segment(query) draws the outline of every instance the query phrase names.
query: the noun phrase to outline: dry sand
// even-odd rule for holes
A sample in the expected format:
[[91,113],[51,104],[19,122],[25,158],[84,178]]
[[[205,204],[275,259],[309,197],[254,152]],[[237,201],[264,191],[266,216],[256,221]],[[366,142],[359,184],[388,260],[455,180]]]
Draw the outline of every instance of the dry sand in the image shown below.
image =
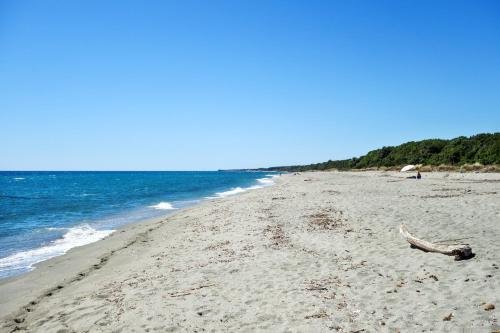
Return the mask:
[[[282,176],[274,186],[208,202],[159,220],[132,225],[118,231],[105,240],[73,250],[61,257],[42,263],[36,270],[21,277],[2,282],[0,286],[0,331],[8,332],[18,329],[33,332],[179,332],[225,331],[308,332],[489,332],[499,330],[500,292],[500,174],[425,173],[421,181],[404,179],[402,174],[387,172],[340,173],[329,172]],[[452,257],[413,249],[398,235],[398,226],[404,222],[415,235],[430,241],[460,240],[470,244],[476,256],[470,260],[454,261]],[[497,308],[487,311],[483,303],[493,303]]]

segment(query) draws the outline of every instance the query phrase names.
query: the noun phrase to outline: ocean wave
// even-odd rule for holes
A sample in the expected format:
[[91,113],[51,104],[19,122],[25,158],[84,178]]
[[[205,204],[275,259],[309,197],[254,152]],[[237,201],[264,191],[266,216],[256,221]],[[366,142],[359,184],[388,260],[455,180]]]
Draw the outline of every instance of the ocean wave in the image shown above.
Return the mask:
[[241,193],[248,191],[246,189],[239,187],[237,187],[230,190],[222,192],[217,192],[216,195],[218,197],[225,197]]
[[91,196],[95,196],[98,194],[88,193],[70,193],[65,196],[70,197],[74,197],[78,198]]
[[48,227],[44,228],[45,230],[50,231],[55,231],[68,230],[71,228],[57,227]]
[[245,188],[245,192],[246,190],[250,190],[259,189],[264,187],[266,186],[260,185],[253,185],[255,186],[251,186],[247,188]]
[[150,206],[148,207],[153,208],[159,210],[171,210],[176,209],[168,202],[161,202],[155,205]]
[[18,181],[19,180],[23,180],[26,178],[22,177],[15,177],[14,180]]
[[274,184],[274,182],[272,178],[261,178],[256,180],[258,181],[258,182],[265,185],[270,185]]
[[215,193],[215,196],[209,196],[204,198],[207,199],[213,199],[230,196],[242,193],[247,191],[261,188],[275,184],[274,183],[273,178],[277,177],[277,175],[266,175],[266,178],[261,178],[256,181],[261,185],[255,185],[248,187],[244,188],[240,187],[233,188],[230,190],[222,192],[219,192]]
[[16,271],[28,271],[32,270],[34,265],[51,258],[65,254],[70,249],[92,243],[102,239],[111,234],[114,230],[97,230],[86,224],[71,228],[64,234],[62,238],[53,241],[47,245],[36,249],[16,253],[4,258],[0,258],[0,276],[8,275],[9,272]]

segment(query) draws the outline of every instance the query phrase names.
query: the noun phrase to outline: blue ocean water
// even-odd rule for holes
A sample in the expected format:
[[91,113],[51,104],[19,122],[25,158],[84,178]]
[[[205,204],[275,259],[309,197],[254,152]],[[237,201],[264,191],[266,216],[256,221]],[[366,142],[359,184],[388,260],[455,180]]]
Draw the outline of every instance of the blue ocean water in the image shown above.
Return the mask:
[[16,275],[31,270],[36,263],[65,253],[71,248],[87,244],[103,238],[113,232],[117,227],[125,224],[164,215],[177,209],[192,205],[204,200],[236,194],[248,190],[272,184],[273,173],[247,172],[238,172],[0,172],[0,278]]

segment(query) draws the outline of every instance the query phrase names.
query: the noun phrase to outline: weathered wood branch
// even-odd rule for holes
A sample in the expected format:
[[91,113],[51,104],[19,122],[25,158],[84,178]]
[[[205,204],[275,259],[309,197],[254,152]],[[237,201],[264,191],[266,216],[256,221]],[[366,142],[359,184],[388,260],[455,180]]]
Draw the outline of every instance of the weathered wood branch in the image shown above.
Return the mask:
[[460,260],[472,258],[473,256],[472,250],[469,245],[464,244],[458,245],[444,245],[436,244],[417,238],[410,234],[405,224],[400,225],[400,233],[412,246],[428,252],[432,252],[441,253],[447,255],[451,255],[455,256],[455,260]]

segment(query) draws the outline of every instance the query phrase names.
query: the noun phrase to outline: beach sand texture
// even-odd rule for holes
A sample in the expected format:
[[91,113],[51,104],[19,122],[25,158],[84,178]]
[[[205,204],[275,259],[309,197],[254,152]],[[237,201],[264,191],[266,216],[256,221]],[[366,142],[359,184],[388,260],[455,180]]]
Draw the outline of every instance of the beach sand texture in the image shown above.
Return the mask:
[[[425,173],[421,181],[404,179],[405,175],[391,172],[318,172],[281,176],[272,187],[250,191],[236,196],[213,200],[179,212],[170,217],[128,226],[119,230],[105,240],[73,250],[61,257],[42,263],[34,272],[0,283],[0,332],[11,332],[19,329],[33,332],[289,332],[492,332],[500,329],[500,241],[500,174]],[[404,222],[413,234],[428,241],[458,240],[470,244],[476,256],[470,260],[454,261],[453,257],[413,249],[400,237],[398,227]]]

